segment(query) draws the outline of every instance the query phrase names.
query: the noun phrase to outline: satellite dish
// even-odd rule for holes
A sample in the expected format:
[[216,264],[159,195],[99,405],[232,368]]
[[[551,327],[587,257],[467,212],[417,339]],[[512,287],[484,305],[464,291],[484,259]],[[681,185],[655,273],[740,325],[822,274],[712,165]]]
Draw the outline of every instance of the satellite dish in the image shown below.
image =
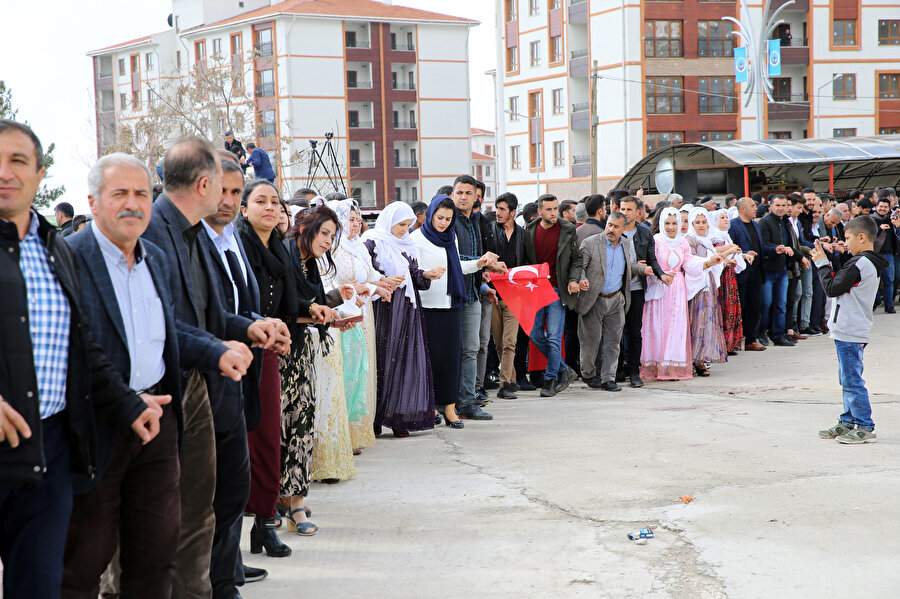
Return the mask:
[[655,185],[659,194],[668,194],[672,192],[674,188],[674,163],[670,158],[664,157],[659,160],[654,171],[654,177]]
[[167,18],[167,22],[170,28],[171,27],[173,26],[173,15],[174,14],[170,13]]

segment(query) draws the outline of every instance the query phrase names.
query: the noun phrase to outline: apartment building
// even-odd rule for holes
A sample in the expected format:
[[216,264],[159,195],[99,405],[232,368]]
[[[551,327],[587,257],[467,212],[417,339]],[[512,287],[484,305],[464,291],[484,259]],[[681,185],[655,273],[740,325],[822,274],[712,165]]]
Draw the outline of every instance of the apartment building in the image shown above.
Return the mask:
[[[755,98],[745,107],[741,84],[735,83],[733,53],[736,27],[722,18],[750,19],[759,32],[763,4],[748,4],[750,15],[743,15],[740,2],[725,0],[644,0],[616,3],[600,0],[498,0],[497,73],[498,131],[504,147],[498,148],[498,167],[504,171],[507,189],[533,196],[538,179],[541,191],[574,198],[590,192],[591,122],[597,119],[597,189],[607,191],[640,158],[663,147],[677,143],[759,138],[759,118],[767,138],[835,137],[900,132],[900,5],[878,0],[833,0],[816,4],[808,0],[794,0],[780,16],[785,22],[771,36],[782,40],[782,74],[772,79],[774,101],[764,101],[761,114]],[[590,114],[591,70],[597,65],[597,114]],[[772,0],[769,14],[789,1]]]
[[[98,153],[102,154],[115,138],[117,128],[134,124],[167,89],[167,81],[190,77],[199,70],[226,68],[239,75],[238,103],[251,117],[235,135],[245,143],[253,140],[270,154],[285,193],[306,185],[311,161],[290,159],[297,151],[309,149],[309,140],[318,140],[321,150],[326,132],[333,133],[333,146],[349,191],[366,207],[376,208],[396,199],[413,203],[459,173],[471,171],[468,64],[468,31],[475,21],[373,0],[244,0],[236,3],[217,0],[172,0],[171,27],[162,32],[93,51]],[[219,144],[226,125],[221,115],[208,121],[208,136]],[[327,179],[320,168],[314,185],[327,192]]]
[[485,194],[483,203],[485,207],[491,208],[495,199],[499,193],[496,164],[496,136],[495,132],[477,128],[471,128],[472,175],[486,185]]

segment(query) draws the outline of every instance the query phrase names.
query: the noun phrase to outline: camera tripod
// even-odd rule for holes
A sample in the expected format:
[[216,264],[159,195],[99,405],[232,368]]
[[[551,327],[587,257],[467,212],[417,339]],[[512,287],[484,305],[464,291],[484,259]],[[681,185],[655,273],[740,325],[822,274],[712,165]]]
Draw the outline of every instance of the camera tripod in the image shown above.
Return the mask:
[[343,192],[346,197],[347,190],[332,143],[333,136],[333,132],[325,132],[326,139],[321,150],[317,149],[318,141],[310,139],[309,141],[312,155],[308,166],[308,177],[307,188],[318,189],[312,185],[320,168],[320,166],[327,177],[330,185],[334,191]]

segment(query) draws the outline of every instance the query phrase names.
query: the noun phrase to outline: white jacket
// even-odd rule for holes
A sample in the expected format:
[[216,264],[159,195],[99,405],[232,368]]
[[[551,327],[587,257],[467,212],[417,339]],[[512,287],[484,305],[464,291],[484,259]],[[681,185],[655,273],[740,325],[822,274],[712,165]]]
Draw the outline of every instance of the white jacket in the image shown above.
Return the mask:
[[[426,271],[440,266],[447,267],[447,254],[446,250],[431,243],[424,235],[420,228],[409,234],[418,249],[417,256],[418,265],[421,270]],[[432,280],[430,288],[419,292],[422,307],[429,309],[451,309],[451,299],[447,292],[447,285],[448,275],[445,271],[445,275],[436,280]],[[460,261],[463,274],[471,274],[479,270],[476,259],[475,260]]]

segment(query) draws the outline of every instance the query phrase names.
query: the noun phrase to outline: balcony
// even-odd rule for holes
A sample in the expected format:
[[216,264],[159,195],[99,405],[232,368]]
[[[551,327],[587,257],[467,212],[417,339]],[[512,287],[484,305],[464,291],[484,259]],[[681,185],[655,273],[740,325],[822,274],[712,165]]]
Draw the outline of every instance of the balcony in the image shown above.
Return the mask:
[[374,129],[374,123],[370,121],[350,121],[348,125],[350,129]]
[[[795,0],[785,11],[807,11],[809,8],[809,0]],[[787,0],[772,0],[770,10],[773,12],[789,1]]]
[[590,155],[574,155],[571,166],[572,177],[575,178],[591,177]]
[[404,52],[406,51],[411,52],[415,52],[415,46],[412,44],[399,43],[391,44],[391,50]]
[[575,50],[570,53],[569,70],[569,77],[584,78],[589,76],[590,70],[589,58],[587,49]]
[[375,168],[375,160],[368,161],[370,160],[361,160],[355,161],[351,160],[349,166],[352,168],[358,168],[362,169],[371,168]]
[[589,103],[585,102],[581,103],[572,104],[572,111],[570,117],[570,125],[572,130],[586,130],[590,128],[590,118]]
[[586,24],[588,21],[589,5],[587,0],[569,0],[568,7],[568,23],[573,24]]
[[276,132],[276,128],[274,123],[260,123],[257,127],[257,136],[260,138],[267,138],[275,136]]
[[418,169],[418,161],[405,161],[395,160],[394,166],[397,168],[413,168]]
[[348,81],[347,86],[348,88],[357,89],[372,89],[372,81]]
[[781,39],[781,61],[783,66],[807,66],[809,63],[809,49],[808,40],[804,38],[795,38],[790,40]]
[[574,50],[570,52],[571,59],[575,59],[588,56],[589,52],[587,48],[584,49]]
[[258,84],[256,88],[255,93],[256,97],[262,98],[266,97],[270,97],[275,96],[274,83],[266,83]]
[[803,94],[792,94],[789,96],[775,96],[775,102],[768,102],[768,120],[809,120],[810,108],[807,94]]
[[397,90],[416,90],[415,82],[409,82],[405,83],[401,82],[392,82],[392,89]]
[[273,42],[266,42],[255,45],[254,49],[257,57],[267,57],[272,56],[273,52]]
[[416,129],[418,124],[414,121],[393,121],[393,129]]
[[369,49],[371,46],[370,42],[366,41],[348,41],[346,44],[346,48],[351,49]]

